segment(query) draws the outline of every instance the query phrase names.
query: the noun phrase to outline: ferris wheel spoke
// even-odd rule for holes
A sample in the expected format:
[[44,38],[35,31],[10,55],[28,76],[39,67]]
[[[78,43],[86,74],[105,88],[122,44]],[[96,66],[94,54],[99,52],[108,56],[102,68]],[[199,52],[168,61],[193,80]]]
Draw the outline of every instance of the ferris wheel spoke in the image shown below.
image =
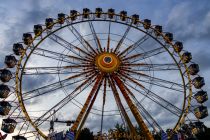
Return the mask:
[[126,85],[124,86],[126,90],[134,101],[137,106],[138,107],[140,112],[142,116],[152,128],[156,131],[158,131],[155,129],[159,129],[159,133],[162,129],[163,130],[157,122],[143,106],[136,98],[135,96]]
[[[126,63],[122,66],[120,67],[124,70],[129,69],[133,71],[137,71],[135,72],[140,71],[172,71],[179,70],[176,64],[174,63],[159,64],[155,64],[139,63],[135,63],[129,64],[131,63]],[[184,65],[179,65],[182,66]]]
[[48,91],[40,91],[40,89],[38,94],[28,96],[23,99],[23,101],[26,101],[31,99],[36,98],[40,96],[46,95],[47,94],[52,93],[62,88],[74,85],[75,84],[82,82],[88,78],[81,78],[83,79],[76,80],[72,82],[70,82],[64,85],[60,85],[56,87],[51,87],[53,88],[46,90]]
[[107,48],[106,49],[108,53],[110,49],[110,32],[111,26],[111,22],[109,22],[108,31],[107,45]]
[[177,116],[180,116],[182,112],[182,110],[174,105],[170,102],[164,99],[156,94],[150,90],[146,88],[141,84],[133,79],[124,75],[123,76],[130,81],[135,84],[143,90],[144,91],[141,91],[132,86],[126,82],[126,84],[132,88],[133,89],[137,91],[141,94],[150,99],[156,103],[163,107],[170,112]]
[[[79,127],[77,132],[78,132],[76,137],[76,139],[79,134],[80,134],[82,127],[83,127],[86,120],[92,108],[97,96],[103,81],[104,80],[102,76],[102,79],[98,79],[102,81],[99,81],[99,83],[96,87],[96,89],[95,93],[93,93],[92,97],[89,98],[92,98],[91,102],[90,102],[85,114],[84,115],[83,119],[82,119]],[[83,108],[82,111],[84,108],[83,106]],[[84,105],[85,107],[85,104]]]
[[106,92],[107,88],[107,78],[104,78],[103,92],[103,99],[102,108],[101,121],[100,132],[102,136],[103,132],[103,122],[104,114],[104,110],[106,99],[106,94],[107,90]]
[[108,81],[109,85],[111,86],[111,90],[112,90],[115,100],[121,115],[122,115],[122,119],[124,119],[129,129],[129,130],[132,134],[134,136],[136,135],[136,131],[126,111],[123,105],[119,96],[119,94],[115,85],[113,79],[109,78]]
[[57,54],[52,54],[51,52],[47,52],[41,49],[38,49],[34,51],[33,54],[37,55],[51,59],[64,62],[72,64],[79,64],[71,61],[70,62],[70,58],[66,60],[66,59],[63,58],[63,56],[55,55]]
[[131,45],[121,52],[120,53],[118,56],[124,58],[125,57],[133,51],[138,47],[144,43],[148,38],[149,40],[149,35],[145,34],[147,35],[145,35],[138,40],[133,44]]
[[37,50],[45,53],[48,53],[54,55],[58,57],[62,57],[63,59],[67,59],[68,60],[72,59],[73,62],[76,60],[80,62],[84,62],[82,63],[86,62],[90,62],[90,60],[83,57],[82,59],[80,55],[79,57],[68,54],[67,55],[60,53],[48,50],[39,48],[35,49]]
[[133,77],[131,73],[129,76],[131,76],[129,77],[139,82],[147,84],[153,84],[151,85],[155,86],[168,89],[171,90],[181,93],[181,94],[185,92],[184,91],[182,87],[181,89],[180,86],[176,84],[172,83],[167,83],[164,81],[161,85],[161,82],[157,80],[151,79],[153,78],[146,80],[141,80],[134,77],[138,77],[140,75],[133,75]]
[[[26,67],[23,69],[21,67],[21,71],[22,69],[23,71],[23,75],[32,74],[47,73],[62,73],[66,72],[68,72],[66,73],[71,72],[73,73],[78,72],[78,73],[82,71],[80,70],[84,70],[86,71],[86,70],[90,69],[91,66],[89,65],[67,65],[65,66],[46,67]],[[82,72],[85,72],[83,71]]]
[[68,65],[66,66],[62,66],[58,67],[60,66],[50,67],[26,67],[21,71],[23,71],[23,75],[32,75],[47,74],[66,74],[77,73],[81,73],[85,71],[89,72],[87,71],[90,69],[90,65]]
[[98,49],[98,51],[103,52],[103,50],[99,39],[96,33],[93,25],[91,21],[88,22],[92,33],[97,47]]
[[112,75],[113,78],[116,83],[116,84],[119,88],[121,92],[129,107],[131,111],[139,126],[141,127],[144,134],[146,138],[147,139],[154,140],[153,136],[151,135],[149,130],[147,126],[143,120],[142,117],[139,112],[137,108],[132,101],[129,96],[127,92],[123,83],[117,75]]
[[42,72],[39,68],[39,72],[38,70],[37,72],[38,69],[34,69],[32,70],[24,70],[23,74],[21,75],[51,75],[66,74],[71,74],[75,73],[73,74],[82,73],[83,71],[84,70],[77,71],[79,70],[75,71],[62,70],[58,70],[46,69],[42,69]]
[[81,123],[82,119],[84,116],[85,112],[89,113],[87,111],[88,106],[90,106],[91,107],[90,109],[93,107],[91,106],[90,105],[92,99],[93,103],[94,103],[95,99],[94,101],[93,99],[94,94],[97,94],[97,92],[100,88],[103,78],[103,75],[101,74],[97,76],[96,79],[96,80],[93,87],[92,88],[92,89],[89,94],[85,102],[83,107],[77,117],[75,122],[71,128],[71,129],[73,132],[78,129],[78,127]]
[[[119,41],[114,50],[114,54],[115,53],[118,51],[122,44],[129,32],[131,28],[131,25],[129,25],[124,33],[122,37]],[[132,24],[132,23],[131,22],[131,24]]]
[[138,89],[130,84],[126,82],[125,84],[132,89],[136,91],[136,92],[141,94],[155,103],[162,107],[176,116],[179,117],[180,113],[181,115],[181,111],[179,108],[179,111],[178,111],[172,107],[170,108],[168,104],[169,103],[162,103],[160,99],[157,98],[156,100],[156,97],[150,96],[150,94],[149,94],[144,91],[142,91]]
[[[19,133],[19,135],[21,135],[25,136],[27,137],[25,138],[30,138],[36,136],[38,134],[34,134],[37,132],[35,131],[27,131],[23,133]],[[26,136],[28,134],[32,135],[30,136]],[[29,125],[28,124],[28,126],[29,126]]]
[[56,90],[65,86],[69,84],[68,83],[69,81],[77,78],[80,77],[84,76],[86,78],[85,76],[89,74],[92,74],[90,73],[82,72],[84,73],[77,74],[69,77],[63,80],[49,84],[35,89],[22,93],[22,96],[26,98],[27,97],[28,99],[34,97],[34,96],[38,96],[43,95],[50,92],[51,91]]
[[167,51],[163,48],[165,47],[160,47],[143,53],[136,54],[126,57],[123,59],[122,60],[122,61],[132,63],[142,60],[148,58],[161,54]]
[[57,44],[65,49],[69,50],[70,52],[78,56],[79,56],[81,55],[74,50],[75,49],[74,45],[73,45],[65,40],[59,36],[53,33],[54,34],[52,34],[48,37],[53,41],[57,43]]
[[[152,82],[159,83],[157,84],[162,83],[165,85],[168,85],[168,88],[174,89],[176,87],[178,91],[178,87],[180,88],[179,91],[182,92],[184,91],[180,89],[183,89],[184,87],[182,84],[167,80],[159,78],[145,74],[140,72],[136,72],[131,70],[124,70],[126,71],[130,74],[129,75],[136,75],[141,76],[150,80],[152,80]],[[134,79],[138,80],[137,78]],[[133,76],[131,77],[134,78]],[[145,80],[140,80],[143,81]]]
[[[81,54],[82,53],[83,55],[84,53],[86,57],[92,56],[90,54],[90,53],[85,51],[78,47],[67,41],[61,37],[53,33],[50,37],[52,37],[50,38],[56,42],[56,43],[64,47],[64,48],[68,48],[68,50],[69,50],[74,54],[80,57],[82,57]],[[79,53],[75,52],[78,51]]]
[[[63,99],[56,104],[41,116],[37,119],[34,122],[34,123],[37,127],[41,125],[43,122],[49,118],[58,111],[62,108],[78,95],[88,87],[89,87],[92,82],[89,82],[93,80],[93,82],[96,78],[95,79],[95,74],[92,75],[91,74],[89,78],[88,78],[79,85],[68,95]],[[50,112],[54,111],[53,112],[53,113]]]
[[90,55],[93,55],[92,52],[95,54],[97,54],[97,53],[94,49],[83,37],[79,32],[80,31],[77,31],[75,27],[72,25],[71,24],[68,20],[66,20],[67,24],[70,24],[72,26],[67,26],[68,28],[80,42],[82,45],[86,50],[86,51],[90,53]]

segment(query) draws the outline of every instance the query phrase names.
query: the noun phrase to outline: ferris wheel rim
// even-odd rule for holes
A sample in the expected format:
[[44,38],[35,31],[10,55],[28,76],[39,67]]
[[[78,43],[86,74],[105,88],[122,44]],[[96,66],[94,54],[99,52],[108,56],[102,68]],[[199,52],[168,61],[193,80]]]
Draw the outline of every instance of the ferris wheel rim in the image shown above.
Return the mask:
[[[53,33],[55,33],[55,32],[68,26],[80,23],[91,21],[104,21],[118,23],[126,25],[129,25],[125,23],[124,23],[111,20],[99,20],[93,19],[95,20],[86,20],[79,22],[74,22],[74,23],[63,26],[55,30],[46,36],[38,43],[37,44],[35,48],[34,46],[34,49],[32,50],[34,50],[40,45],[43,40],[44,40]],[[185,105],[186,93],[185,94],[183,107],[182,111],[183,109],[182,115],[180,117],[178,122],[177,123],[182,119],[184,113],[185,107]],[[156,40],[159,44],[166,49],[163,44],[159,42],[160,41],[154,38],[154,37],[149,34],[147,34],[151,37]],[[24,64],[24,66],[27,62],[28,58],[30,58],[30,55],[34,52],[32,51],[31,51],[27,58],[27,59]],[[21,98],[21,100],[20,104],[23,105],[24,105],[23,99],[22,98],[22,94],[20,94]],[[19,60],[18,64],[21,64],[21,62],[23,58],[24,54],[22,55],[21,56],[22,59]],[[22,89],[22,86],[21,81],[19,85],[21,86],[18,87],[21,87],[21,88],[18,89]],[[140,29],[134,26],[131,27],[134,28],[138,30]],[[144,34],[146,34],[148,33],[142,30],[139,31],[146,33]],[[18,94],[23,92],[21,92],[20,90],[20,92],[16,92],[17,95],[19,96]],[[185,66],[185,68],[188,72],[187,68],[186,63]],[[168,49],[168,53],[169,51],[171,56],[172,55],[171,53]],[[26,111],[27,113],[26,109],[22,109],[25,110],[22,112]],[[29,115],[26,115],[26,119],[27,117]],[[68,18],[69,20],[69,17],[65,18],[67,19]],[[83,15],[81,14],[77,16]],[[57,24],[56,22],[53,24]],[[171,45],[172,46],[173,46],[172,42]],[[179,56],[180,57],[181,57],[180,53]],[[18,74],[17,70],[16,73],[17,74]],[[182,76],[183,76],[181,72],[180,72]],[[21,77],[22,79],[22,75],[21,73]],[[43,31],[46,30],[45,28]],[[36,35],[34,38],[35,40]],[[39,132],[36,128],[35,129]],[[17,69],[19,69],[18,66]],[[189,105],[189,100],[188,103]],[[29,119],[28,121],[30,122]],[[184,91],[186,92],[186,90]],[[154,31],[154,28],[153,29]],[[189,72],[188,73],[189,75]],[[17,78],[16,79],[17,81]],[[17,82],[16,83],[17,85]]]

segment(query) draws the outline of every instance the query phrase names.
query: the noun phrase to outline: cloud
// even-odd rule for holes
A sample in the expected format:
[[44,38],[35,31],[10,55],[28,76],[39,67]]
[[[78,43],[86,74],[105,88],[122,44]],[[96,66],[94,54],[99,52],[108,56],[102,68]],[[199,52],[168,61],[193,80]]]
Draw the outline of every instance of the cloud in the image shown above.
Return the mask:
[[176,39],[179,39],[183,41],[189,41],[202,40],[206,40],[210,38],[210,21],[209,19],[210,15],[210,11],[207,5],[207,2],[205,1],[201,3],[199,2],[192,2],[186,1],[182,3],[180,3],[174,6],[168,16],[168,19],[166,29],[168,29],[170,31],[175,33],[175,34]]
[[[203,71],[208,70],[209,72],[210,64],[209,66],[209,61],[208,60],[210,60],[210,57],[209,52],[201,50],[194,55],[194,59],[196,62],[197,63],[198,63],[201,69],[201,74],[202,72]],[[203,60],[207,60],[207,61],[203,61]]]

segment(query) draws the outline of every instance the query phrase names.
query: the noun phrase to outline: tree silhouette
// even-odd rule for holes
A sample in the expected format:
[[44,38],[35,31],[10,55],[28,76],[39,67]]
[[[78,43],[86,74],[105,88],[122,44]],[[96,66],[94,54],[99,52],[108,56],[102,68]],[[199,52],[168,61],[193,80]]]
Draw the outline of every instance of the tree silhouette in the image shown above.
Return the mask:
[[197,139],[200,140],[210,140],[210,128],[208,128],[206,127],[204,132],[202,132],[196,135]]
[[79,135],[77,140],[94,140],[93,132],[91,132],[89,128],[86,128],[82,129]]

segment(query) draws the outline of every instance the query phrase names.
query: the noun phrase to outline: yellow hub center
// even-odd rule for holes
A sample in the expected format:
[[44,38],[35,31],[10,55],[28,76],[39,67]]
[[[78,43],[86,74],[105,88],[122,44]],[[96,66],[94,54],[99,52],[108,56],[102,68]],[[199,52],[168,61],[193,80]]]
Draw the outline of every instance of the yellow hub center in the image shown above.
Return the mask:
[[96,58],[96,62],[95,62],[100,71],[107,73],[109,73],[113,72],[118,69],[120,62],[118,58],[115,54],[111,53],[101,53],[103,54],[99,54]]

